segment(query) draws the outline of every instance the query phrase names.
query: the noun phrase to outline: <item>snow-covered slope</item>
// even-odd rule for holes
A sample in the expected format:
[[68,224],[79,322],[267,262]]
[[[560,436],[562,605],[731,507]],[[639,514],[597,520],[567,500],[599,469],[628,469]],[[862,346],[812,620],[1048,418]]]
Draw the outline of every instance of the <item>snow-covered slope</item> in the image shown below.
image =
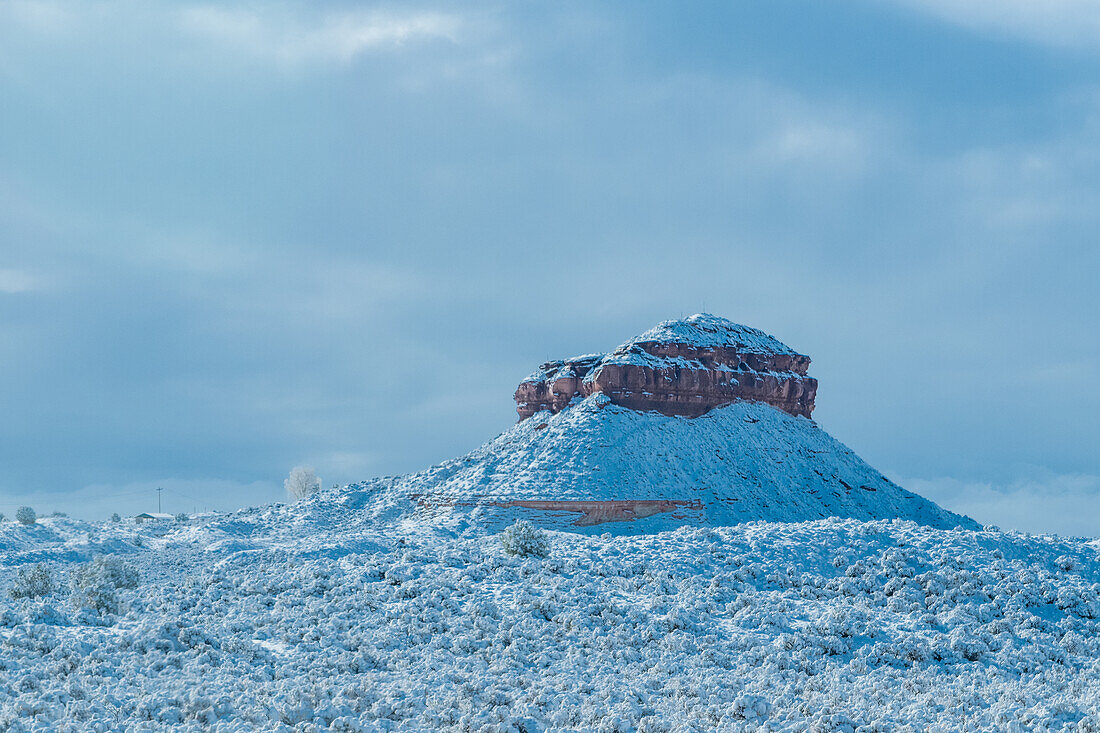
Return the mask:
[[[728,525],[750,520],[797,522],[833,516],[863,519],[900,518],[939,528],[977,528],[977,524],[896,486],[810,420],[793,416],[762,403],[737,402],[692,419],[621,408],[597,393],[555,415],[545,411],[521,422],[473,452],[424,471],[384,482],[378,502],[389,516],[404,516],[415,509],[418,517],[458,531],[495,531],[520,516],[553,527],[581,530],[579,511],[548,511],[517,506],[515,502],[668,500],[662,511],[647,518],[598,524],[588,531],[622,533],[655,532],[683,525]],[[351,490],[367,490],[377,485],[361,485]]]
[[698,313],[682,319],[664,321],[622,344],[611,353],[628,353],[634,345],[648,343],[667,343],[688,345],[698,348],[712,348],[721,347],[734,348],[743,353],[799,355],[794,350],[773,336],[755,328],[733,322],[728,319],[706,313]]

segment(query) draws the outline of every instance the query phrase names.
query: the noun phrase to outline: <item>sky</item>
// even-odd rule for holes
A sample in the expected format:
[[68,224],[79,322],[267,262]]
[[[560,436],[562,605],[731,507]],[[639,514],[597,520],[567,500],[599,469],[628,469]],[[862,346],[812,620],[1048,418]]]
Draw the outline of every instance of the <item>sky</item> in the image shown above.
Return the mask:
[[1090,0],[924,0],[653,3],[72,2],[0,0],[0,513],[22,504],[94,518],[155,508],[160,485],[164,511],[224,510],[283,499],[282,480],[293,465],[312,465],[327,486],[416,470],[474,448],[514,423],[513,388],[545,359],[609,349],[662,320],[706,310],[764,330],[813,358],[819,424],[897,482],[982,522],[1025,531],[1100,536],[1100,5]]

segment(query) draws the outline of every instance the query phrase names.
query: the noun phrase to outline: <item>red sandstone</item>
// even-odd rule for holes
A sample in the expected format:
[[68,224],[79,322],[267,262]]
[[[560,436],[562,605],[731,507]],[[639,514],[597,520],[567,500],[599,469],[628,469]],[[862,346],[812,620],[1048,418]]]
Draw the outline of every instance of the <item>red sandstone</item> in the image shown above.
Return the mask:
[[605,355],[592,355],[543,364],[538,371],[519,385],[514,396],[521,421],[544,409],[557,414],[574,399],[602,392],[615,404],[638,410],[654,410],[667,415],[698,417],[713,408],[741,400],[765,402],[792,415],[811,417],[818,381],[806,374],[811,358],[795,352],[766,334],[713,316],[699,315],[682,321],[668,322]]

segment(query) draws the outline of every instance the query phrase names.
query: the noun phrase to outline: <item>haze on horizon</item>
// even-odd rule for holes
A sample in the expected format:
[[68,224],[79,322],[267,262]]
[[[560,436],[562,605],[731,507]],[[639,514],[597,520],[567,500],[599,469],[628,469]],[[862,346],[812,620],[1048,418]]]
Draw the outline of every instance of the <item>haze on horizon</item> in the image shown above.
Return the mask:
[[313,464],[327,485],[415,470],[474,448],[514,423],[514,385],[546,358],[606,350],[662,320],[705,310],[764,330],[814,359],[819,424],[901,485],[982,522],[1037,532],[1100,535],[1100,340],[1097,336],[1100,202],[1100,7],[1066,0],[1003,3],[930,0],[735,5],[589,4],[74,2],[13,0],[0,4],[0,412],[0,513],[25,504],[91,518],[156,508],[155,486],[165,487],[164,510],[225,509],[283,499],[282,479],[294,464]]

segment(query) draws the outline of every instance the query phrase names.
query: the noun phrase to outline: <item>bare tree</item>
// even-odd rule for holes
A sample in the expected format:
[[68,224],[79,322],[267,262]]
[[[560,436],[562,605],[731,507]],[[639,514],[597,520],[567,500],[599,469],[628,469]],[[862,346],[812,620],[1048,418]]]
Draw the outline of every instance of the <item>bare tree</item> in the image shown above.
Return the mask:
[[319,491],[321,487],[321,481],[312,467],[302,466],[293,467],[284,483],[288,498],[295,500],[303,498]]

